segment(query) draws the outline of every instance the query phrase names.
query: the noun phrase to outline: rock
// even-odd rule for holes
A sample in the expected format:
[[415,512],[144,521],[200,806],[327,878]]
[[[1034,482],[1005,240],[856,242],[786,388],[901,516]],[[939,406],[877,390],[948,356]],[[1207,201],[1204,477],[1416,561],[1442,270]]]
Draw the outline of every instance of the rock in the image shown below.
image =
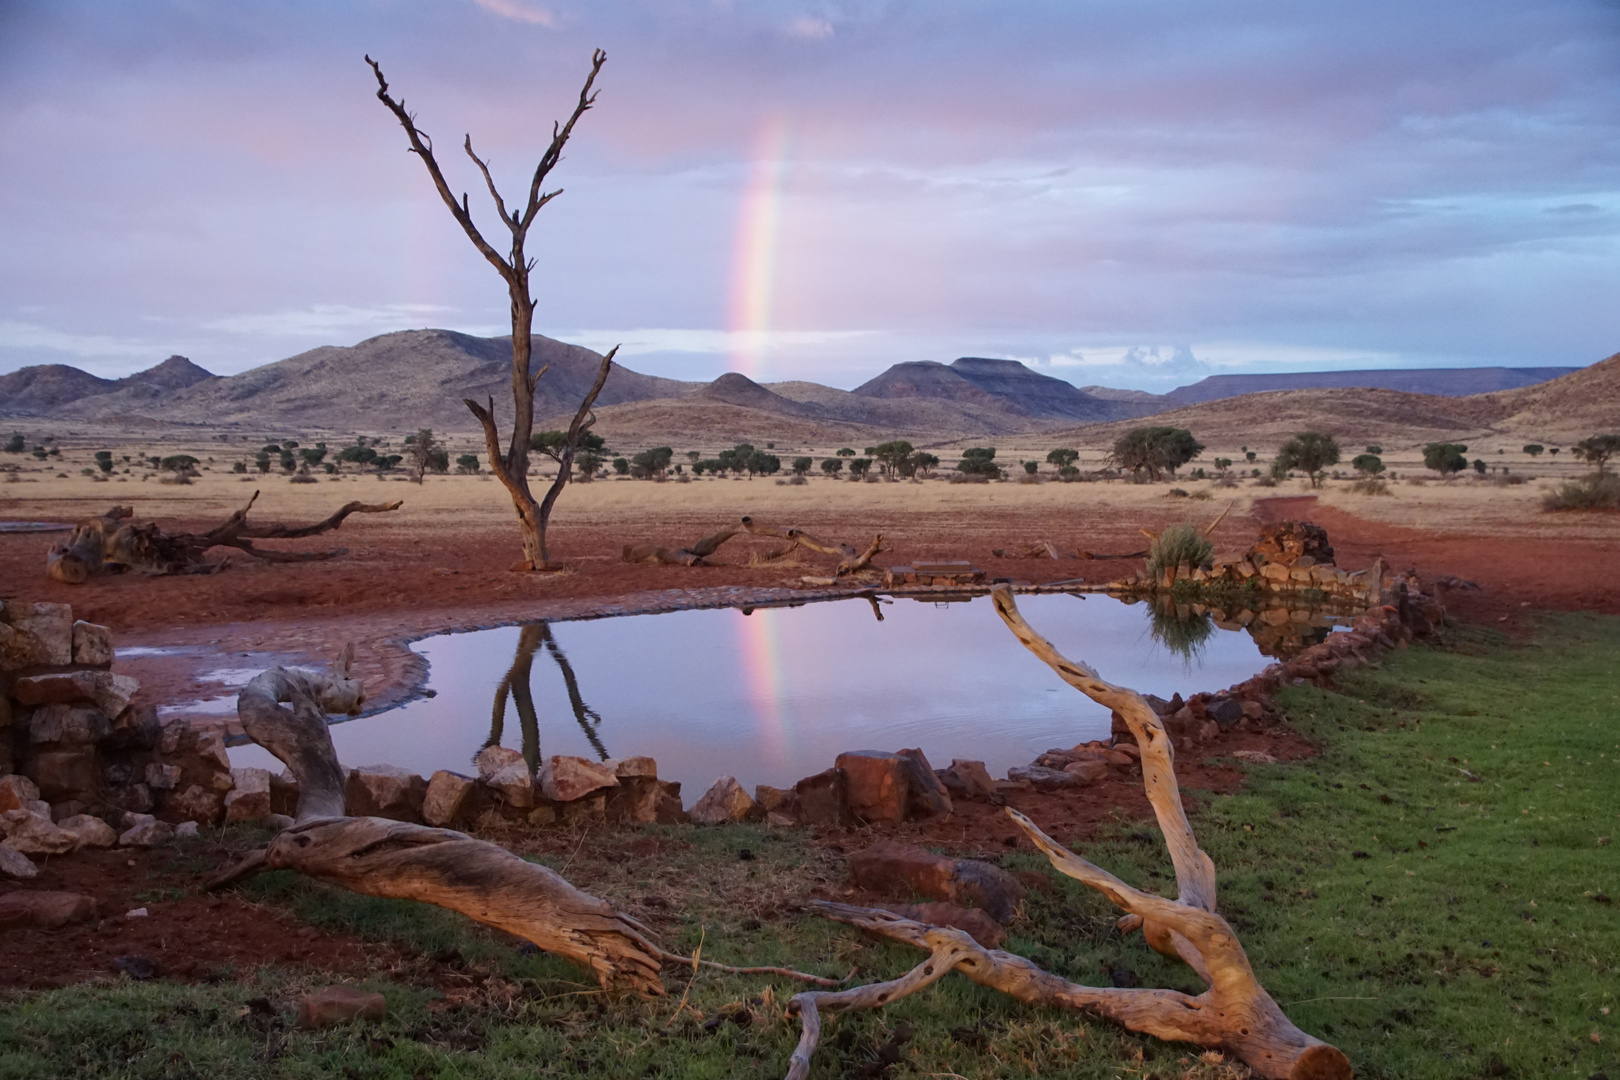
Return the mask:
[[37,876],[39,870],[26,855],[0,841],[0,875],[18,879],[30,879]]
[[796,819],[789,814],[778,811],[773,811],[766,814],[766,819],[767,824],[777,827],[794,827],[797,823]]
[[503,746],[492,745],[486,747],[475,756],[474,763],[480,779],[487,782],[490,777],[513,764],[524,763],[524,758],[520,752]]
[[937,900],[984,908],[998,922],[1005,923],[1014,917],[1024,894],[1023,886],[1014,877],[997,867],[977,860],[955,859],[936,855],[921,848],[892,841],[881,841],[850,857],[850,875],[856,885],[877,892],[918,894]]
[[620,779],[641,778],[653,779],[657,777],[657,764],[653,758],[645,756],[635,756],[623,759],[612,759],[602,764],[611,766],[616,777]]
[[[379,817],[408,822],[420,822],[427,784],[423,778],[403,768],[390,765],[370,765],[350,770],[346,786],[346,806],[350,816]],[[268,812],[268,775],[266,776],[266,795]]]
[[147,764],[144,771],[144,780],[149,788],[166,791],[175,788],[182,774],[178,766],[154,761]]
[[193,784],[222,796],[234,787],[229,758],[225,746],[223,728],[195,725],[183,719],[169,722],[161,727],[157,748],[159,759],[180,768],[181,772],[174,789],[183,791]]
[[[534,806],[535,790],[534,779],[522,757],[518,754],[518,759],[497,769],[489,775],[482,777],[482,782],[501,797],[510,806],[520,809],[527,809]],[[484,764],[480,761],[480,770],[482,774]]]
[[754,808],[754,801],[733,777],[725,776],[717,780],[690,811],[691,820],[696,824],[713,825],[744,820]]
[[155,805],[150,788],[143,782],[120,787],[112,788],[105,792],[105,800],[117,809],[142,813],[150,812]]
[[1245,553],[1245,558],[1253,564],[1293,566],[1297,564],[1306,566],[1331,565],[1334,561],[1334,551],[1329,543],[1326,531],[1314,524],[1292,521],[1281,521],[1262,526],[1256,543]]
[[576,756],[559,755],[551,757],[541,769],[538,778],[541,793],[549,800],[559,802],[571,802],[603,788],[617,786],[618,780],[613,767]]
[[666,825],[686,823],[690,820],[683,808],[681,796],[681,784],[677,781],[658,780],[659,796],[657,806],[657,823]]
[[633,824],[650,824],[659,821],[659,810],[663,797],[663,790],[656,776],[639,775],[620,778],[618,787],[603,790],[606,797],[605,810],[606,819],[611,822]]
[[90,667],[107,667],[114,661],[114,652],[111,630],[107,627],[80,620],[74,622],[71,629],[72,651],[72,663]]
[[35,745],[50,744],[69,746],[80,746],[94,744],[111,732],[111,723],[106,714],[97,708],[62,704],[46,704],[34,709],[29,722],[29,742]]
[[915,818],[930,818],[948,816],[953,810],[950,794],[935,772],[922,751],[918,749],[901,749],[898,754],[909,766],[909,794],[907,806],[908,816]]
[[[196,839],[200,834],[198,822],[188,820],[174,826],[174,835],[176,839]],[[269,815],[273,818],[278,815]],[[291,819],[288,819],[289,824]]]
[[77,848],[110,848],[117,842],[117,833],[100,818],[87,814],[80,814],[58,821],[58,827],[72,835]]
[[442,827],[454,824],[469,810],[473,802],[476,782],[472,779],[450,771],[438,770],[428,779],[421,810],[422,820],[430,826]]
[[27,804],[39,800],[40,794],[38,787],[26,776],[19,774],[0,775],[0,813],[10,810],[21,809]]
[[31,928],[53,930],[88,921],[96,917],[97,903],[93,897],[77,893],[50,891],[14,891],[0,896],[0,929]]
[[64,854],[73,850],[77,843],[74,835],[55,824],[48,815],[22,809],[0,813],[0,830],[5,831],[5,844],[20,852],[37,855]]
[[905,819],[909,800],[912,764],[897,754],[874,751],[853,751],[839,754],[834,764],[845,776],[846,809],[856,820],[872,824],[896,824]]
[[174,827],[165,822],[150,819],[126,829],[118,838],[119,845],[125,847],[149,848],[169,841],[174,836]]
[[101,744],[102,750],[133,751],[150,751],[157,747],[161,737],[161,726],[155,705],[147,704],[134,704],[113,719],[113,730]]
[[216,791],[205,789],[196,783],[186,786],[184,791],[165,800],[164,807],[167,814],[179,820],[190,820],[206,825],[217,824],[222,818],[224,810],[224,796]]
[[1082,784],[1088,785],[1097,782],[1106,778],[1108,771],[1108,763],[1100,757],[1076,760],[1065,766],[1062,771],[1073,777]]
[[127,709],[140,686],[140,682],[132,677],[103,670],[80,670],[68,672],[45,674],[16,679],[11,695],[24,706],[91,704],[111,718],[118,716]]
[[295,1022],[300,1029],[316,1029],[356,1020],[381,1021],[386,1015],[386,1000],[383,995],[344,985],[333,985],[305,997],[300,1001]]
[[1243,704],[1238,700],[1227,697],[1209,698],[1205,704],[1205,712],[1208,718],[1215,721],[1223,731],[1245,718]]
[[6,601],[0,604],[0,625],[4,625],[8,632],[0,633],[0,671],[14,671],[37,667],[70,665],[72,660],[73,621],[70,606],[64,604]]
[[1287,565],[1280,563],[1266,563],[1259,568],[1260,576],[1270,581],[1279,582],[1287,582],[1290,578],[1291,570]]
[[772,813],[791,813],[793,801],[793,791],[766,785],[756,785],[754,800],[759,812],[767,817]]
[[267,769],[250,767],[232,769],[233,789],[224,796],[223,803],[226,823],[257,821],[271,812],[270,780],[271,775]]
[[977,908],[966,908],[952,903],[931,902],[917,905],[899,904],[882,905],[880,909],[929,925],[951,927],[965,931],[985,948],[996,949],[1004,942],[1006,935],[1001,925],[984,910]]
[[843,825],[847,819],[845,790],[846,780],[843,770],[835,767],[798,781],[794,788],[795,816],[799,822],[808,825]]
[[[578,799],[565,803],[547,803],[548,807],[554,810],[556,819],[575,824],[588,824],[592,825],[605,823],[607,801],[609,794],[618,790],[619,789],[599,789]],[[537,823],[531,813],[530,817],[531,823]]]
[[971,799],[988,800],[996,795],[995,781],[989,774],[982,761],[963,759],[953,759],[951,766],[943,772],[942,781],[960,796]]
[[1054,791],[1078,787],[1083,783],[1080,779],[1069,773],[1039,765],[1010,767],[1007,778],[1012,781],[1028,783],[1039,791]]

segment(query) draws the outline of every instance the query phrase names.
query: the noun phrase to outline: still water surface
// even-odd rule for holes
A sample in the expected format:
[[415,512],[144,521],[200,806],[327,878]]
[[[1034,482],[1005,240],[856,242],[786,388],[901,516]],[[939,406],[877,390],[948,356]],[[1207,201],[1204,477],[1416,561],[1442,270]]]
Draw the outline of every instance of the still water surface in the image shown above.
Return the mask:
[[[997,777],[1045,750],[1109,735],[1109,713],[1070,688],[1012,638],[986,596],[948,604],[902,600],[881,605],[881,623],[867,599],[821,602],[794,608],[720,609],[509,627],[424,638],[412,646],[429,661],[431,696],[376,715],[337,723],[330,729],[341,761],[348,765],[394,763],[426,776],[440,767],[472,775],[471,758],[494,738],[540,760],[556,753],[592,757],[646,755],[657,759],[660,777],[681,781],[688,804],[721,775],[734,775],[748,790],[760,783],[784,786],[826,768],[845,750],[921,747],[936,768],[956,757],[981,759]],[[1149,604],[1128,605],[1106,596],[1044,595],[1018,598],[1024,616],[1068,656],[1093,664],[1104,678],[1165,697],[1227,687],[1268,664],[1247,633],[1214,630],[1188,655],[1167,649],[1153,633]],[[524,724],[517,694],[506,694],[499,725],[491,725],[497,690],[527,654],[535,723]],[[282,768],[259,746],[232,747],[233,764]]]

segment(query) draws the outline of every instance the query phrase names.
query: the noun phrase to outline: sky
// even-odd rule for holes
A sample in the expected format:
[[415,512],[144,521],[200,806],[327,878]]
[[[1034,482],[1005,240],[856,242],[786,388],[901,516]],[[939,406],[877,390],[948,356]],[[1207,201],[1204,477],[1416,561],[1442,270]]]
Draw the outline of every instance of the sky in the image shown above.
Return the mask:
[[224,375],[316,348],[424,326],[490,335],[509,332],[506,290],[439,201],[362,57],[376,58],[493,242],[506,235],[460,142],[468,133],[508,198],[520,197],[558,119],[570,110],[597,46],[607,51],[595,107],[579,123],[530,235],[538,332],[619,353],[627,367],[675,378],[809,379],[850,389],[897,361],[1009,356],[1072,382],[1162,391],[1216,373],[1377,367],[1589,364],[1620,349],[1620,12],[1614,0],[1225,0],[1219,3],[1113,0],[0,0],[0,370],[63,362],[112,378],[179,354]]

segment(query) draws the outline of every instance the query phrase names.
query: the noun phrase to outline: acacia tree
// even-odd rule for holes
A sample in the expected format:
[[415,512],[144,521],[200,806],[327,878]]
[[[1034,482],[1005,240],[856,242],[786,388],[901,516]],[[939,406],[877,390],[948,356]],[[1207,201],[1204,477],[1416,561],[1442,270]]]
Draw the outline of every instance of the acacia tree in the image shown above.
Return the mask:
[[487,161],[476,156],[468,134],[462,147],[481,173],[501,220],[512,236],[508,255],[503,256],[486,240],[471,217],[467,194],[456,200],[434,155],[432,139],[418,128],[411,113],[391,95],[379,63],[366,56],[378,82],[377,98],[393,113],[407,134],[411,150],[420,157],[445,205],[478,251],[504,279],[510,296],[512,335],[512,386],[514,414],[508,448],[503,455],[492,395],[485,404],[463,399],[483,428],[491,470],[509,492],[520,520],[524,558],[516,568],[534,570],[551,567],[545,533],[553,504],[570,478],[575,451],[583,435],[595,420],[592,407],[611,370],[616,347],[603,358],[597,377],[578,408],[558,458],[559,472],[542,500],[535,500],[528,483],[528,465],[533,424],[535,386],[548,367],[531,372],[532,330],[535,302],[530,293],[530,274],[536,264],[525,252],[526,235],[539,210],[562,191],[542,192],[542,185],[557,163],[578,119],[595,104],[594,81],[606,57],[601,49],[593,51],[591,68],[568,121],[554,124],[551,142],[536,166],[523,207],[509,211],[492,178]]
[[1296,469],[1306,473],[1313,488],[1318,487],[1327,468],[1339,462],[1340,450],[1333,436],[1311,431],[1297,433],[1280,447],[1276,459],[1276,468],[1283,472]]

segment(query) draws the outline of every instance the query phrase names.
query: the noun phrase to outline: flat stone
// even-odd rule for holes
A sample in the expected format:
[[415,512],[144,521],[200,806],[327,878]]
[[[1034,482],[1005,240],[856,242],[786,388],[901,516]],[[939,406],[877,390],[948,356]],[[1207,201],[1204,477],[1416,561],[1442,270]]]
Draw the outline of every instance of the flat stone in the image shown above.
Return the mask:
[[694,806],[690,812],[691,819],[695,824],[711,825],[743,821],[754,808],[754,801],[733,777],[725,776],[718,779]]
[[493,745],[484,748],[475,756],[474,763],[480,779],[487,783],[492,776],[514,764],[520,764],[524,762],[522,754],[515,750],[497,745]]
[[0,829],[5,833],[5,843],[19,852],[36,855],[64,854],[73,850],[77,843],[74,835],[58,826],[48,815],[18,808],[0,814]]
[[271,812],[270,773],[267,769],[247,767],[232,770],[233,789],[224,796],[223,803],[226,823],[257,821]]
[[58,827],[72,835],[75,841],[76,848],[110,848],[117,842],[117,833],[100,818],[87,814],[79,814],[62,819],[57,823]]
[[10,892],[0,896],[0,930],[29,927],[48,930],[53,930],[88,921],[96,917],[97,903],[93,897],[78,893],[30,890]]
[[72,634],[73,620],[70,606],[65,604],[0,601],[0,623],[6,626],[10,633],[0,634],[0,671],[13,671],[46,666],[64,666],[72,663]]
[[352,816],[380,817],[407,822],[420,822],[427,782],[421,777],[401,767],[389,765],[369,765],[350,770],[346,786],[347,812]]
[[557,802],[571,802],[604,788],[617,786],[618,780],[613,768],[606,764],[571,755],[559,755],[550,757],[538,774],[540,791],[546,799]]
[[127,829],[118,836],[119,846],[137,848],[149,848],[166,842],[173,838],[174,828],[167,823],[153,819],[136,825]]
[[72,623],[72,664],[94,667],[106,667],[112,663],[115,655],[112,640],[112,631],[107,627],[80,620]]
[[38,787],[26,776],[19,774],[0,775],[0,813],[11,810],[24,808],[25,805],[39,800],[40,794]]
[[94,744],[111,732],[111,723],[106,714],[98,708],[65,704],[45,704],[34,709],[29,721],[29,740],[33,745],[48,744],[79,746]]
[[620,779],[639,778],[657,778],[657,764],[654,758],[643,756],[634,756],[622,759],[611,759],[603,764],[612,766],[615,776]]
[[1029,784],[1039,791],[1054,791],[1081,786],[1082,780],[1069,773],[1039,765],[1014,767],[1008,770],[1008,779],[1017,782],[1021,781]]
[[358,1020],[381,1021],[386,1016],[387,1004],[383,995],[344,985],[334,985],[322,989],[303,998],[298,1005],[296,1024],[301,1029],[316,1029]]
[[16,879],[32,879],[38,875],[38,867],[23,853],[3,842],[0,842],[0,875]]
[[905,819],[909,800],[912,764],[897,754],[869,750],[840,753],[835,761],[835,767],[843,771],[846,779],[846,808],[858,820],[873,824],[896,824]]
[[438,770],[428,780],[421,810],[422,821],[431,826],[442,827],[456,823],[471,807],[476,788],[476,780],[447,770]]
[[518,754],[518,760],[498,769],[481,780],[485,785],[500,795],[503,800],[514,808],[527,809],[534,806],[535,790],[534,779],[522,757]]
[[19,703],[28,706],[55,704],[92,704],[110,717],[117,717],[128,707],[140,687],[139,681],[133,677],[104,670],[79,670],[67,672],[43,674],[16,679],[11,694]]

